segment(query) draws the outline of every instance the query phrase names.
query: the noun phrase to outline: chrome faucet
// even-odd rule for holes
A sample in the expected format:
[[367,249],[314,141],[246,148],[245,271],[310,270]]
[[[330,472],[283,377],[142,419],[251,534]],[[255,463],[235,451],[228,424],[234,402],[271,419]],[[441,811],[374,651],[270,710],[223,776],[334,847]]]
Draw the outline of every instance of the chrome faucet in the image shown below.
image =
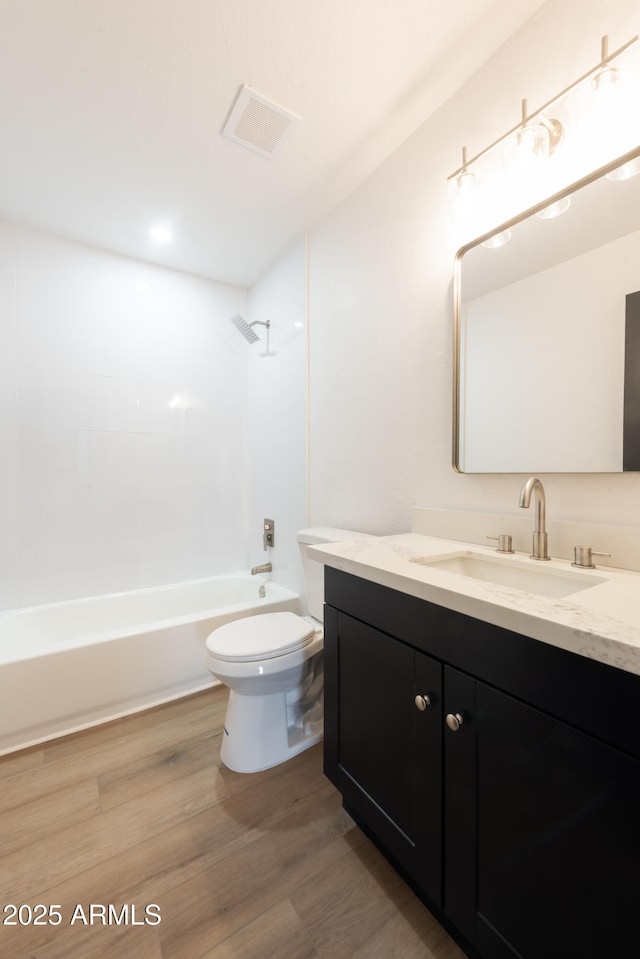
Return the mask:
[[269,562],[256,566],[251,569],[251,575],[255,575],[261,573],[268,573],[272,571],[272,564]]
[[530,505],[531,493],[534,492],[536,501],[535,524],[533,536],[533,544],[531,558],[537,560],[549,560],[547,541],[547,533],[545,527],[546,511],[546,503],[543,485],[537,477],[531,477],[524,484],[520,493],[519,506],[527,509]]

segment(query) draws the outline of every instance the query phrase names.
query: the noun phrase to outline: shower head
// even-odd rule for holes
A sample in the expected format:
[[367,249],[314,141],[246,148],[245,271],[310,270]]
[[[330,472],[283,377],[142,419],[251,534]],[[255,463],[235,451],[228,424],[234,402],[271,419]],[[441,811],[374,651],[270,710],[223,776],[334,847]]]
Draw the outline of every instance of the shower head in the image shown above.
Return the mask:
[[260,338],[251,327],[257,325],[266,326],[268,331],[270,325],[269,321],[264,322],[260,321],[255,321],[251,323],[248,323],[241,314],[238,313],[231,318],[231,321],[234,325],[250,344],[257,342]]

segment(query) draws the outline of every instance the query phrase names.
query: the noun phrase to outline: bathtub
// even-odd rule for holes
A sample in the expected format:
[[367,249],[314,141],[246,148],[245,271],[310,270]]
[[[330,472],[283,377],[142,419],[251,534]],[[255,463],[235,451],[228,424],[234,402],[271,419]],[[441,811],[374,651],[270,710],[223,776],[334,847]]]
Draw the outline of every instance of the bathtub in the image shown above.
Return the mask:
[[0,612],[0,755],[183,696],[217,684],[205,666],[204,642],[212,629],[243,616],[286,610],[299,612],[299,596],[286,589],[245,573],[192,581],[168,586]]

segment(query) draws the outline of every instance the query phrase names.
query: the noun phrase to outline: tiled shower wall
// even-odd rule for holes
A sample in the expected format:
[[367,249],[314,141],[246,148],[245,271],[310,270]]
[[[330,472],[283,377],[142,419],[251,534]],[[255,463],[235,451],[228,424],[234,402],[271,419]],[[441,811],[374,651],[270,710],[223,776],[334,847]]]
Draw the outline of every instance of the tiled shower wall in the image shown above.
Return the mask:
[[[271,561],[273,566],[272,578],[281,585],[303,594],[304,583],[295,532],[307,526],[307,379],[306,375],[307,325],[307,244],[304,236],[249,291],[249,316],[252,321],[270,322],[269,355],[266,355],[265,327],[255,327],[262,341],[247,347],[249,359],[248,412],[249,541],[251,565]],[[265,553],[262,542],[262,525],[264,518],[273,518],[276,523],[276,546]]]
[[247,565],[245,503],[246,345],[228,320],[236,312],[246,310],[246,291],[114,255],[4,223],[0,227],[0,609],[168,583],[243,568]]

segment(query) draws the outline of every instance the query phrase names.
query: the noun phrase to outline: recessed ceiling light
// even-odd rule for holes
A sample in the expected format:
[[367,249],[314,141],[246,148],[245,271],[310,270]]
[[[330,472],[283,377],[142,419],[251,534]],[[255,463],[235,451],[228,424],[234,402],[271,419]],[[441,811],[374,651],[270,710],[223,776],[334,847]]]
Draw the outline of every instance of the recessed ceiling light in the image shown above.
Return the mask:
[[150,230],[150,236],[154,241],[163,243],[170,242],[173,238],[170,230],[165,225],[157,225]]

